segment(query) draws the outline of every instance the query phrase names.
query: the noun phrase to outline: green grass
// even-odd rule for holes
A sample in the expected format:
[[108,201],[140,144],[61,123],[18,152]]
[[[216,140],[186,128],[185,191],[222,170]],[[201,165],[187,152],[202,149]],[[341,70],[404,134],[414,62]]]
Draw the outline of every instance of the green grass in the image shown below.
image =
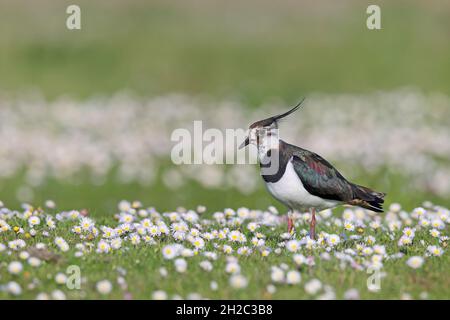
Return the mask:
[[[89,210],[94,218],[107,217],[114,211],[118,202],[124,199],[138,199],[145,202],[159,210],[173,210],[179,207],[193,209],[202,204],[211,210],[221,210],[228,207],[234,208],[243,206],[262,209],[272,205],[276,206],[281,212],[286,212],[285,208],[269,195],[261,179],[259,186],[255,192],[248,194],[243,194],[234,188],[206,188],[194,181],[190,181],[178,189],[174,190],[167,188],[162,182],[160,176],[151,186],[144,186],[138,183],[124,183],[118,182],[114,172],[110,173],[104,184],[98,185],[92,184],[86,171],[84,174],[79,175],[77,181],[62,181],[49,178],[44,184],[31,188],[33,195],[32,204],[42,204],[49,199],[55,201],[61,210],[80,209],[84,208]],[[426,201],[449,207],[450,201],[448,197],[436,195],[425,190],[418,189],[410,183],[410,177],[402,175],[385,168],[381,168],[377,171],[372,173],[356,168],[340,169],[346,176],[350,176],[352,181],[388,193],[386,200],[386,207],[395,202],[400,202],[407,210],[411,210]],[[21,203],[16,194],[25,184],[22,174],[9,179],[3,179],[0,186],[1,200],[11,208],[19,208]],[[346,168],[345,164],[341,164],[338,168]]]
[[[365,10],[370,1],[350,1],[338,4],[333,0],[317,7],[310,3],[259,1],[231,4],[207,1],[170,3],[165,1],[110,1],[106,2],[78,1],[82,9],[82,31],[65,30],[65,9],[72,1],[44,1],[31,5],[26,1],[7,0],[0,3],[0,93],[22,95],[30,90],[37,90],[50,100],[66,95],[81,99],[128,89],[142,96],[149,96],[177,92],[193,95],[207,95],[217,99],[236,98],[250,106],[281,99],[291,102],[312,92],[365,92],[396,89],[405,86],[414,86],[425,92],[450,93],[450,43],[447,38],[450,27],[450,6],[439,2],[401,1],[382,3],[382,31],[369,31],[365,26]],[[164,262],[159,251],[164,242],[154,247],[141,247],[105,256],[93,254],[78,259],[73,257],[73,248],[58,264],[46,263],[37,270],[25,265],[26,272],[17,278],[6,273],[7,263],[18,257],[0,254],[0,283],[13,279],[25,286],[34,276],[41,281],[40,289],[25,292],[23,297],[34,298],[38,292],[49,292],[57,287],[53,279],[54,275],[71,264],[78,264],[87,280],[81,291],[65,291],[69,298],[100,298],[94,289],[96,281],[107,278],[113,282],[117,274],[115,266],[128,269],[127,280],[134,298],[150,298],[153,290],[163,288],[171,294],[178,293],[184,297],[191,292],[198,292],[209,298],[272,298],[263,291],[269,280],[269,267],[284,261],[292,266],[292,258],[284,253],[279,256],[241,258],[242,271],[249,279],[249,287],[242,291],[230,289],[223,271],[224,257],[214,263],[214,270],[210,273],[201,272],[197,265],[201,257],[189,259],[189,271],[184,275],[175,274],[171,263]],[[194,208],[199,204],[206,205],[210,213],[228,207],[246,207],[262,209],[272,204],[284,211],[267,193],[262,184],[256,193],[244,195],[235,190],[208,190],[194,183],[175,191],[165,188],[160,180],[153,186],[144,187],[138,184],[120,184],[111,175],[104,185],[94,186],[84,173],[77,183],[50,180],[33,190],[33,204],[38,205],[49,199],[55,200],[60,210],[87,208],[93,218],[102,223],[111,223],[117,202],[123,199],[138,199],[161,210],[173,210],[179,206]],[[316,261],[317,267],[301,269],[303,284],[310,278],[316,277],[335,288],[338,299],[350,286],[359,289],[362,298],[398,298],[402,292],[407,292],[417,299],[422,291],[429,292],[430,298],[449,299],[448,253],[441,258],[429,258],[422,269],[414,271],[405,265],[405,259],[385,262],[386,277],[382,281],[382,293],[369,293],[365,286],[367,273],[348,270],[341,272],[333,261]],[[415,189],[408,178],[386,169],[375,173],[353,172],[354,181],[388,193],[387,204],[400,201],[409,211],[427,199],[450,208],[450,199]],[[0,199],[11,208],[19,208],[16,192],[25,183],[22,175],[0,181]],[[301,286],[292,287],[281,285],[273,298],[308,298]],[[397,251],[396,244],[382,235],[377,235],[378,242],[386,245],[389,253]],[[270,231],[269,245],[275,245],[282,229]],[[159,276],[158,269],[162,264],[167,266],[170,274],[166,280]],[[74,241],[67,225],[58,230],[58,234]],[[209,281],[215,279],[221,288],[216,292],[210,290]],[[428,234],[418,233],[416,240],[433,241]],[[111,298],[122,298],[115,283]],[[14,236],[0,234],[0,244]],[[38,235],[32,242],[49,240]],[[351,173],[353,168],[344,168],[343,173]],[[319,225],[319,230],[334,231]],[[0,292],[0,299],[10,297]],[[406,255],[415,254],[415,248]]]
[[[9,255],[3,255],[0,265],[0,274],[2,283],[11,280],[17,281],[24,288],[36,277],[40,282],[36,289],[25,291],[21,298],[35,298],[38,293],[49,293],[56,289],[62,289],[70,299],[86,298],[90,299],[105,298],[95,290],[96,281],[107,279],[113,283],[114,289],[108,298],[123,299],[123,293],[117,284],[116,279],[119,274],[117,268],[124,268],[127,272],[124,277],[128,284],[128,290],[135,299],[149,299],[154,290],[165,290],[170,296],[177,294],[186,297],[191,293],[199,293],[204,297],[216,299],[305,299],[314,297],[305,292],[303,286],[309,279],[318,278],[324,284],[331,285],[335,290],[337,298],[342,298],[345,291],[351,288],[357,288],[362,299],[398,299],[404,292],[419,300],[421,292],[427,292],[430,299],[448,299],[450,295],[449,288],[449,278],[445,276],[449,265],[448,253],[444,253],[443,257],[428,257],[421,269],[413,270],[404,263],[408,257],[415,255],[423,255],[425,247],[420,244],[421,240],[438,245],[438,241],[430,236],[427,230],[418,230],[412,246],[406,249],[398,248],[396,241],[391,241],[385,232],[365,229],[363,236],[372,235],[377,239],[376,244],[385,245],[388,255],[399,252],[406,253],[402,259],[385,261],[382,271],[387,274],[381,281],[381,292],[370,292],[365,284],[370,275],[363,271],[355,271],[348,266],[344,271],[340,269],[337,260],[333,258],[329,261],[322,260],[319,256],[323,249],[316,249],[312,251],[302,248],[299,253],[315,256],[316,265],[312,267],[302,266],[297,269],[301,272],[302,280],[300,285],[277,284],[277,292],[272,295],[266,292],[266,286],[271,283],[270,276],[270,267],[285,262],[291,270],[296,268],[291,254],[284,249],[280,255],[273,253],[263,259],[258,252],[248,257],[239,257],[241,272],[250,281],[246,289],[232,289],[228,283],[229,276],[224,272],[226,262],[223,254],[219,253],[219,259],[213,262],[214,269],[210,272],[203,272],[197,264],[206,258],[199,255],[187,259],[188,268],[185,274],[180,274],[175,271],[172,261],[163,260],[161,249],[166,243],[173,243],[173,240],[162,240],[153,246],[141,245],[134,247],[129,242],[125,245],[130,249],[104,254],[90,253],[80,258],[74,258],[74,244],[81,241],[69,230],[76,222],[61,222],[55,231],[50,231],[50,237],[37,236],[27,241],[29,246],[39,242],[49,243],[49,251],[59,252],[52,242],[55,236],[63,236],[69,243],[72,249],[65,253],[60,253],[61,259],[56,262],[44,262],[39,268],[33,268],[24,261],[24,270],[21,275],[15,276],[8,273],[5,268],[10,261],[19,260],[16,253]],[[64,286],[56,284],[54,278],[56,273],[65,271],[69,265],[78,265],[81,269],[82,283],[81,290],[69,290]],[[259,231],[267,235],[267,246],[275,248],[279,240],[279,234],[284,231],[284,226],[273,230],[263,228]],[[328,227],[320,223],[317,230],[332,233],[343,233],[342,228]],[[356,241],[349,240],[340,244],[336,250],[355,247]],[[13,231],[0,236],[1,242],[16,238]],[[213,291],[210,287],[210,281],[217,281],[220,290]],[[167,270],[169,275],[165,278],[160,275],[159,270],[163,265]],[[215,251],[211,243],[207,243],[205,250]],[[249,240],[252,236],[248,230],[241,228]],[[0,298],[11,298],[8,294],[0,292]],[[20,219],[15,224],[28,228]],[[104,223],[114,224],[112,219],[104,219]],[[356,261],[362,261],[363,257],[356,257]],[[396,232],[397,240],[402,232]],[[217,228],[217,224],[210,227]]]
[[[322,5],[292,2],[251,1],[243,3],[234,3],[202,1],[169,3],[165,1],[116,1],[101,2],[79,1],[82,12],[82,31],[68,31],[65,27],[65,10],[71,1],[42,1],[37,5],[31,5],[26,1],[7,0],[0,5],[0,93],[23,95],[28,90],[36,89],[49,99],[65,95],[83,98],[129,89],[144,96],[178,92],[194,95],[209,95],[217,99],[233,97],[242,100],[248,105],[284,100],[290,103],[311,92],[365,92],[413,85],[424,91],[450,93],[450,44],[447,32],[450,28],[450,6],[432,1],[425,6],[419,1],[382,2],[382,31],[368,31],[365,25],[365,10],[369,2],[350,1],[337,5],[334,0]],[[145,200],[162,210],[172,209],[177,206],[193,207],[201,203],[212,209],[245,205],[262,208],[271,202],[262,187],[255,195],[247,196],[228,190],[206,190],[196,185],[174,192],[160,185],[145,188],[137,184],[122,185],[110,179],[103,186],[93,186],[87,177],[76,185],[51,181],[34,190],[36,203],[52,198],[66,208],[86,207],[101,215],[111,210],[121,198],[137,198]],[[402,201],[410,208],[427,199],[449,206],[449,199],[414,189],[407,178],[388,171],[355,174],[360,183],[389,192],[388,201]],[[0,182],[0,200],[17,208],[16,191],[24,183],[21,175]]]
[[[59,252],[53,243],[54,236],[63,236],[71,246],[70,252],[61,253],[62,258],[57,262],[45,262],[38,268],[31,267],[24,260],[24,272],[17,277],[6,272],[9,261],[19,260],[17,253],[10,254],[0,253],[0,284],[13,280],[20,283],[24,292],[19,298],[35,298],[38,293],[49,293],[59,288],[71,299],[124,298],[124,293],[116,283],[119,268],[127,269],[126,279],[129,291],[134,299],[150,299],[154,290],[165,290],[170,296],[177,294],[185,298],[191,293],[199,293],[204,297],[215,299],[306,299],[315,297],[306,293],[303,287],[308,280],[317,278],[334,288],[337,298],[342,298],[346,289],[357,288],[362,299],[398,299],[405,292],[418,300],[422,292],[427,292],[430,299],[448,299],[450,295],[449,289],[449,279],[446,275],[449,263],[447,251],[442,257],[429,257],[421,269],[413,270],[404,263],[412,255],[423,255],[426,247],[420,244],[420,239],[429,244],[440,244],[425,230],[418,230],[412,248],[405,250],[398,248],[397,241],[401,232],[396,232],[395,241],[391,240],[385,231],[376,232],[366,229],[363,235],[374,235],[378,244],[385,245],[388,255],[402,251],[407,255],[399,260],[385,261],[382,271],[387,275],[381,280],[381,292],[370,292],[365,285],[369,275],[364,271],[356,271],[348,267],[345,271],[340,270],[339,263],[334,259],[326,261],[319,259],[322,249],[311,251],[302,248],[301,254],[316,256],[316,267],[299,267],[303,282],[297,286],[277,285],[277,292],[272,295],[265,291],[270,281],[270,267],[284,262],[294,269],[293,256],[284,250],[280,255],[272,254],[265,258],[257,254],[239,258],[242,272],[249,280],[249,287],[241,290],[231,288],[228,283],[230,277],[223,271],[226,263],[224,255],[219,252],[219,259],[213,262],[214,270],[208,273],[201,270],[197,264],[206,258],[199,256],[188,258],[188,271],[184,274],[176,273],[172,261],[163,260],[161,247],[174,240],[163,239],[153,246],[143,245],[135,247],[128,242],[124,244],[129,250],[116,251],[106,255],[93,252],[81,258],[74,257],[74,244],[81,242],[70,230],[75,222],[61,222],[55,231],[50,231],[50,237],[37,236],[27,241],[28,247],[39,242],[48,243],[50,251]],[[116,203],[123,199],[140,199],[146,205],[156,207],[158,211],[175,210],[179,205],[194,210],[198,204],[207,205],[207,218],[212,213],[227,207],[235,208],[244,207],[263,209],[270,205],[278,206],[282,215],[286,211],[264,190],[262,182],[257,192],[246,196],[235,190],[209,190],[193,183],[176,191],[168,190],[159,180],[154,186],[146,187],[136,184],[122,184],[115,182],[113,175],[101,186],[93,186],[85,176],[78,183],[49,181],[34,190],[35,198],[32,202],[36,207],[48,199],[56,200],[59,210],[87,208],[97,223],[112,226],[116,225],[113,215],[117,212]],[[437,204],[448,206],[449,199],[436,197],[416,190],[408,184],[409,179],[389,171],[384,171],[371,174],[353,171],[356,181],[388,192],[386,208],[393,202],[401,202],[408,212],[426,200],[431,200]],[[54,276],[59,272],[63,272],[71,265],[78,265],[86,281],[80,290],[70,290],[55,283]],[[15,197],[16,189],[24,183],[20,176],[1,184],[2,199],[9,207],[18,208],[19,204]],[[267,245],[275,249],[286,226],[283,225],[273,230],[263,227],[262,232],[267,235]],[[106,297],[100,295],[95,288],[96,282],[105,279],[111,281],[115,289]],[[342,228],[331,227],[319,222],[318,231],[341,234]],[[0,233],[0,243],[5,244],[16,237],[13,232]],[[34,277],[40,280],[39,286],[32,290],[24,290]],[[26,221],[17,219],[10,223],[11,227],[17,225],[29,230]],[[338,248],[354,247],[356,243],[348,241],[341,244]],[[166,279],[160,275],[159,270],[163,265],[169,273]],[[218,291],[211,290],[210,281],[216,281],[220,287]],[[0,298],[14,298],[6,293],[0,293]],[[240,228],[250,240],[251,234],[244,228]],[[212,245],[208,244],[205,250],[215,251]],[[343,209],[336,209],[335,214],[339,217]],[[448,234],[446,228],[442,234]]]
[[[385,231],[376,232],[366,229],[363,235],[375,235],[378,244],[385,245],[388,255],[402,251],[407,255],[399,260],[386,261],[382,270],[387,275],[381,280],[381,292],[370,292],[365,285],[370,274],[348,268],[344,271],[340,270],[338,262],[334,259],[327,261],[319,259],[321,249],[310,251],[302,249],[301,254],[316,256],[316,267],[299,267],[303,282],[298,286],[278,285],[276,293],[272,295],[266,292],[266,287],[270,282],[270,267],[284,262],[294,269],[292,255],[284,251],[279,255],[272,254],[265,259],[258,254],[239,258],[243,274],[249,279],[249,287],[241,290],[231,288],[228,283],[230,277],[223,272],[226,263],[224,255],[219,253],[219,259],[213,262],[214,270],[208,274],[198,267],[198,263],[206,258],[199,256],[188,258],[188,271],[184,274],[176,274],[172,261],[163,260],[161,248],[174,240],[164,239],[154,246],[142,245],[135,247],[128,243],[129,250],[123,250],[105,255],[90,253],[81,258],[74,258],[74,244],[81,241],[70,230],[75,223],[62,222],[55,231],[50,231],[50,237],[37,236],[28,241],[28,247],[38,242],[50,243],[50,251],[59,252],[52,242],[55,236],[62,236],[70,243],[71,251],[61,254],[62,259],[57,262],[44,262],[40,268],[34,268],[24,263],[24,272],[19,276],[11,276],[6,269],[10,261],[19,260],[16,252],[9,256],[1,252],[0,273],[1,284],[14,279],[24,288],[34,277],[42,281],[36,289],[24,291],[20,298],[35,298],[38,293],[50,293],[56,289],[62,289],[69,299],[86,298],[90,299],[105,298],[94,289],[97,281],[108,279],[114,284],[114,290],[107,298],[123,299],[124,293],[115,282],[120,267],[128,271],[125,277],[130,292],[135,299],[150,299],[154,290],[165,290],[170,296],[177,294],[185,298],[191,293],[199,293],[204,297],[215,299],[306,299],[315,297],[307,294],[302,286],[310,279],[317,278],[334,288],[337,298],[342,298],[346,289],[357,288],[362,299],[397,299],[405,292],[417,300],[424,291],[432,299],[448,299],[450,295],[449,289],[449,278],[445,276],[449,263],[447,252],[441,257],[429,257],[421,269],[413,270],[404,263],[411,255],[423,255],[426,247],[419,244],[421,239],[428,244],[440,244],[425,230],[418,230],[413,246],[405,251],[396,245],[401,233],[396,234],[396,240],[392,241]],[[209,214],[226,207],[237,208],[243,206],[251,208],[263,209],[273,204],[284,214],[286,210],[272,199],[262,186],[257,192],[246,196],[234,190],[207,190],[193,183],[177,191],[168,190],[160,182],[151,187],[143,187],[137,184],[118,184],[111,176],[104,186],[94,186],[86,181],[76,184],[51,181],[34,190],[35,195],[34,206],[50,198],[56,201],[59,210],[87,208],[98,224],[116,225],[113,215],[117,212],[116,203],[123,199],[140,199],[147,205],[156,207],[160,212],[182,206],[193,209],[199,204],[207,205]],[[448,207],[448,199],[435,197],[423,192],[416,191],[407,184],[408,178],[385,172],[360,177],[355,180],[389,192],[386,207],[393,202],[401,202],[408,211],[421,205],[422,201],[429,200]],[[65,272],[68,265],[78,265],[85,279],[80,290],[69,290],[55,282],[54,277],[57,272]],[[21,179],[17,177],[2,186],[2,196],[12,200],[5,203],[18,209],[18,203],[15,199],[15,187],[21,185]],[[279,235],[286,230],[284,225],[272,230],[263,228],[262,232],[268,236],[266,244],[274,249],[280,240]],[[329,227],[319,222],[318,231],[341,234],[343,228]],[[0,244],[16,238],[12,231],[5,235],[0,232]],[[159,273],[160,266],[167,268],[169,275],[164,279]],[[340,244],[339,249],[355,246],[356,241]],[[28,230],[26,222],[18,220],[10,226],[18,225]],[[216,281],[220,287],[218,291],[211,290],[210,281]],[[244,228],[240,228],[250,240],[251,234]],[[0,298],[13,298],[5,293],[0,293]],[[215,251],[212,245],[208,244],[205,250]],[[336,215],[340,216],[341,209],[336,209]]]

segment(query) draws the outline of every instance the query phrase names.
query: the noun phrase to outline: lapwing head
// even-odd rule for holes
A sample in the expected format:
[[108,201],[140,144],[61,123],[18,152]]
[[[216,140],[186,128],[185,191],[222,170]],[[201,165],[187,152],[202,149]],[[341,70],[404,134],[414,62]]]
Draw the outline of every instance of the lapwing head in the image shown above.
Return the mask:
[[300,108],[302,104],[305,99],[302,99],[298,104],[288,111],[284,113],[279,115],[273,116],[269,118],[257,121],[253,123],[249,126],[249,133],[244,141],[239,147],[239,149],[243,148],[249,144],[253,144],[258,145],[261,138],[269,136],[277,135],[278,124],[280,120],[286,117],[294,112]]

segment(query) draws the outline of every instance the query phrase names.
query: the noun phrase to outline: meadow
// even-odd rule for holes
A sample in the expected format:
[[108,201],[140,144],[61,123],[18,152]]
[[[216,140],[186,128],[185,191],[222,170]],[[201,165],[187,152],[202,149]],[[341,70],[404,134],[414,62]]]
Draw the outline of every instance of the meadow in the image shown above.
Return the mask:
[[[448,231],[450,199],[450,125],[450,41],[450,5],[440,2],[400,1],[382,3],[383,30],[370,32],[365,26],[367,3],[359,1],[292,2],[250,1],[236,5],[223,2],[108,1],[108,5],[99,2],[79,1],[82,12],[82,31],[68,31],[65,27],[67,1],[41,1],[39,5],[7,0],[0,3],[0,299],[43,299],[177,299],[253,299],[449,299]],[[285,208],[268,195],[255,165],[174,165],[169,157],[174,143],[169,139],[175,128],[192,128],[193,120],[202,120],[205,128],[245,128],[254,121],[284,111],[305,95],[305,107],[280,127],[282,139],[314,151],[328,159],[350,180],[387,193],[386,212],[378,215],[355,208],[338,208],[320,213],[317,229],[321,236],[313,244],[306,236],[308,213],[297,213],[295,235],[286,234]],[[67,267],[77,265],[81,273],[81,289],[69,289]],[[370,291],[366,280],[379,271],[380,291]]]
[[[307,237],[309,213],[297,213],[295,234],[286,234],[286,209],[275,202],[264,189],[256,165],[176,165],[170,162],[171,147],[170,132],[177,127],[191,128],[193,119],[202,119],[207,127],[225,128],[228,123],[243,127],[251,120],[280,109],[279,105],[268,105],[254,111],[236,102],[223,102],[213,109],[205,107],[206,101],[178,95],[142,100],[123,94],[104,100],[95,99],[82,104],[68,99],[31,104],[28,100],[5,100],[1,111],[2,163],[3,182],[2,194],[17,210],[11,209],[6,201],[0,205],[1,297],[52,299],[104,298],[127,299],[232,299],[308,299],[379,299],[440,299],[448,297],[448,210],[449,175],[447,153],[448,127],[443,119],[448,113],[449,97],[426,95],[413,90],[405,89],[393,92],[352,96],[346,95],[312,95],[294,129],[284,122],[281,130],[287,141],[296,141],[322,150],[337,163],[346,176],[388,193],[385,214],[376,214],[362,209],[340,208],[321,212],[318,224],[320,235],[316,243]],[[80,269],[80,290],[65,285],[72,282],[71,265]],[[367,282],[376,271],[380,286],[379,291],[369,289]],[[364,105],[364,124],[353,122],[345,115],[356,115]],[[127,197],[141,197],[145,202],[119,201]],[[378,125],[379,113],[391,115]],[[317,117],[328,109],[329,117]],[[430,108],[421,111],[422,102]],[[331,111],[330,103],[338,107]],[[410,155],[406,159],[398,153]],[[362,124],[367,130],[359,131]]]
[[445,276],[449,260],[445,252],[448,242],[449,210],[429,203],[410,212],[403,211],[399,204],[393,204],[384,217],[358,209],[347,209],[340,215],[334,215],[331,210],[321,212],[318,219],[320,233],[316,242],[306,236],[309,214],[295,215],[296,232],[292,235],[285,232],[285,220],[273,206],[265,210],[229,209],[209,214],[205,207],[161,213],[138,202],[122,201],[118,207],[117,214],[105,224],[97,224],[85,212],[73,211],[58,212],[50,201],[45,209],[26,206],[19,212],[2,207],[0,224],[4,241],[0,246],[2,257],[2,298],[15,297],[35,299],[205,299],[393,299],[440,299],[448,297],[449,280]]

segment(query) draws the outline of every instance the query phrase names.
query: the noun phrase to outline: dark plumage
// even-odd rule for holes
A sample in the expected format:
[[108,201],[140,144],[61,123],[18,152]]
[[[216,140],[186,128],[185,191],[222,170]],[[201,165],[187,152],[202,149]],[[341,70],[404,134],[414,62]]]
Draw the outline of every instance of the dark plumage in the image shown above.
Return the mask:
[[[307,191],[311,194],[325,199],[338,201],[353,205],[359,206],[377,212],[383,212],[383,206],[385,193],[377,192],[369,188],[351,183],[335,168],[326,160],[316,153],[279,140],[279,151],[271,150],[268,151],[268,156],[272,158],[274,152],[278,152],[279,168],[275,174],[267,175],[262,174],[264,181],[274,183],[280,180],[285,172],[288,161],[292,161],[295,171],[299,177]],[[260,164],[262,167],[269,166],[270,163],[264,165]]]
[[364,208],[378,212],[383,212],[382,204],[384,203],[384,193],[374,191],[369,188],[357,185],[346,180],[339,171],[332,166],[327,160],[323,159],[320,155],[293,145],[288,144],[280,139],[280,148],[287,148],[286,152],[293,155],[292,159],[295,170],[302,182],[306,190],[311,194],[326,199],[340,201],[348,204],[360,206]]

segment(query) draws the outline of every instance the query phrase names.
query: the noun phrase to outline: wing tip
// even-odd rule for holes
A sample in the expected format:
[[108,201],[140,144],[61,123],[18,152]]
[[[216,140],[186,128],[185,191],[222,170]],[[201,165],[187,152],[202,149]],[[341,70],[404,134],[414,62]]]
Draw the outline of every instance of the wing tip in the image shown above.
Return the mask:
[[374,191],[368,188],[360,186],[355,186],[355,198],[348,203],[358,206],[372,211],[381,213],[384,212],[383,206],[386,193]]

